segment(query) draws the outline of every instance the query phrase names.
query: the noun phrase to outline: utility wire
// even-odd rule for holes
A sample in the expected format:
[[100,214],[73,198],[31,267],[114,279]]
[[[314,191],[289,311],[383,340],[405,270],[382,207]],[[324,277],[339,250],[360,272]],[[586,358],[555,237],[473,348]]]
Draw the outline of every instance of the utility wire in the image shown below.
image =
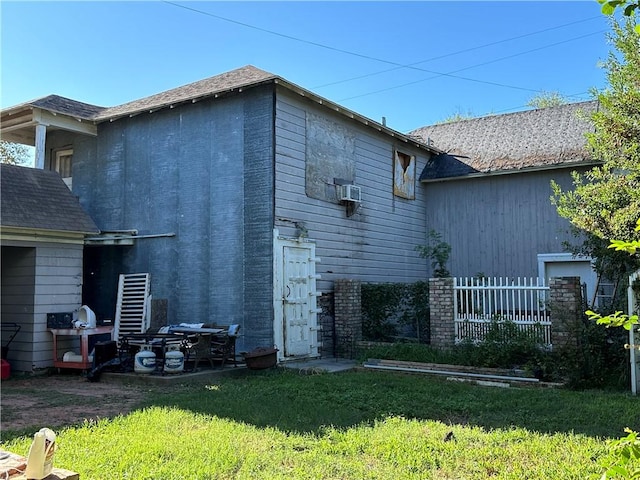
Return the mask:
[[[508,42],[539,34],[596,19],[601,18],[601,16],[598,16],[572,22],[557,26],[544,29],[513,37],[508,38],[469,48],[433,57],[406,65],[406,67],[420,65],[420,64],[430,62],[457,55]],[[339,84],[370,77],[394,71],[405,68],[405,65],[392,68],[342,80],[340,80],[312,87],[312,89],[318,89]]]
[[540,92],[540,90],[518,87],[500,83],[484,81],[453,75],[456,73],[505,60],[562,44],[599,34],[605,33],[605,30],[579,36],[559,42],[521,52],[496,59],[465,67],[446,73],[440,73],[430,77],[389,87],[382,89],[345,98],[339,99],[339,102],[350,100],[383,92],[389,91],[394,89],[416,84],[444,76],[448,76],[469,81],[484,83],[502,87],[522,90],[534,92]]
[[[444,73],[425,69],[417,67],[413,64],[407,65],[363,54],[358,53],[303,39],[271,30],[224,17],[208,12],[187,6],[172,2],[168,0],[163,0],[164,3],[193,12],[266,33],[290,40],[349,55],[370,60],[388,64],[398,68],[406,68],[433,74],[433,78],[445,76],[473,82],[514,89],[535,92],[540,91],[526,88],[494,82],[480,80],[464,77],[457,76],[452,73]],[[393,88],[397,88],[419,82],[413,82],[354,97],[350,97],[350,99],[381,92],[389,90]],[[427,79],[421,81],[429,80]]]

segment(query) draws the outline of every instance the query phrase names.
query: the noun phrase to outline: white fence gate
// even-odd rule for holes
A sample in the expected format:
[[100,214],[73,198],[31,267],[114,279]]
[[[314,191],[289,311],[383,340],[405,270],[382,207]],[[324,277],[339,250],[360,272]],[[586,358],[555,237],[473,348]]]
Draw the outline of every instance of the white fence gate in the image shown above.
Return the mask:
[[546,307],[548,299],[549,288],[542,279],[524,278],[512,279],[511,278],[454,278],[455,341],[459,342],[464,340],[479,341],[483,340],[494,322],[513,322],[519,331],[530,332],[541,337],[541,341],[547,346],[551,346],[551,319]]

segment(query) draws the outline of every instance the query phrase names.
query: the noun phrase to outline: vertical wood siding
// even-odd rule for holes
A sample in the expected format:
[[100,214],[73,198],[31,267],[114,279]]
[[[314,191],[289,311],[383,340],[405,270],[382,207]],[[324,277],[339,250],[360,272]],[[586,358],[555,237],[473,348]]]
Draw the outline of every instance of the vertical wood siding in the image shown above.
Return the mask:
[[[31,371],[52,366],[52,337],[47,328],[46,314],[56,312],[74,312],[81,306],[82,294],[82,268],[83,246],[68,244],[40,244],[32,247],[2,247],[2,321],[18,323],[21,327],[20,332],[10,344],[8,357],[13,369],[17,371]],[[76,346],[69,343],[69,348]]]
[[565,252],[562,245],[563,240],[575,241],[568,232],[570,223],[558,215],[550,200],[552,194],[550,182],[553,178],[567,190],[572,186],[569,170],[555,170],[548,172],[520,173],[426,184],[427,227],[441,233],[444,240],[452,246],[449,271],[455,276],[474,276],[479,273],[492,277],[538,277],[537,254]]
[[[316,270],[323,277],[318,281],[319,290],[331,291],[333,279],[352,278],[370,282],[411,282],[427,279],[426,261],[417,254],[414,247],[424,244],[426,236],[425,223],[425,188],[416,184],[416,200],[409,200],[393,196],[393,152],[395,146],[390,138],[326,111],[279,90],[276,106],[276,226],[284,236],[295,236],[295,222],[304,222],[309,238],[317,242],[316,254],[322,259]],[[356,137],[355,184],[362,187],[362,208],[354,215],[347,218],[345,206],[323,200],[308,197],[305,191],[306,131],[307,113],[326,116],[329,120],[349,129]],[[417,157],[417,172],[421,171],[427,159],[425,152],[409,147],[403,142],[398,142],[397,149]]]

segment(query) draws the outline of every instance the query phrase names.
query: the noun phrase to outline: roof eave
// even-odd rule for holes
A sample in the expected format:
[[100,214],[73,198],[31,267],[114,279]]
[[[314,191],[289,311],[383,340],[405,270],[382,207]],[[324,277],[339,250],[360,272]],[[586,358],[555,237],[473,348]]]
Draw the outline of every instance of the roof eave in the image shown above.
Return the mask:
[[25,227],[10,225],[2,225],[0,236],[0,242],[21,241],[50,242],[61,243],[67,243],[84,244],[84,238],[88,235],[93,235],[100,232],[99,230],[93,231],[77,231],[61,230]]
[[273,78],[262,80],[226,89],[186,98],[181,100],[161,103],[149,108],[142,108],[121,114],[104,116],[99,114],[93,118],[96,123],[108,122],[113,122],[122,118],[133,117],[145,113],[153,113],[159,110],[170,108],[171,109],[181,105],[195,103],[210,98],[219,98],[236,92],[240,93],[244,89],[252,88],[274,82]]
[[274,79],[274,83],[281,85],[291,91],[311,100],[316,103],[331,109],[368,127],[372,128],[415,147],[429,152],[435,154],[445,153],[434,147],[418,141],[404,134],[372,120],[355,112],[305,89],[278,77]]
[[564,163],[562,164],[544,165],[532,167],[528,167],[519,169],[501,170],[486,172],[480,172],[469,174],[456,176],[427,179],[420,179],[420,183],[432,183],[480,178],[498,176],[521,173],[526,173],[544,171],[565,169],[586,168],[601,165],[602,161],[598,161],[589,160],[589,161]]
[[418,141],[400,132],[394,130],[311,92],[280,77],[275,76],[226,89],[192,97],[177,101],[158,104],[151,108],[146,108],[111,116],[97,116],[93,119],[98,123],[107,121],[112,122],[123,118],[136,116],[145,113],[151,113],[168,108],[174,108],[180,105],[198,102],[210,98],[217,98],[235,93],[239,93],[246,89],[253,88],[272,83],[283,87],[290,91],[337,112],[366,126],[374,129],[405,143],[434,154],[444,153],[443,151]]

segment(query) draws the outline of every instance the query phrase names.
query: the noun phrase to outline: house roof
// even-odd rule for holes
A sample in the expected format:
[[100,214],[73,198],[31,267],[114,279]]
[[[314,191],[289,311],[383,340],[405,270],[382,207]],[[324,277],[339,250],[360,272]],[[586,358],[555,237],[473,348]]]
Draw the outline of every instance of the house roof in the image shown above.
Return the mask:
[[57,172],[5,164],[0,164],[0,226],[63,232],[86,233],[98,233],[99,230],[94,222],[84,210]]
[[2,111],[18,111],[28,109],[35,107],[44,109],[56,113],[67,115],[84,120],[92,120],[101,111],[105,108],[81,102],[57,95],[50,95],[29,101],[13,106]]
[[419,178],[422,182],[467,176],[508,173],[526,170],[534,170],[567,167],[576,164],[593,164],[598,162],[589,155],[585,134],[595,130],[588,116],[598,108],[598,102],[591,101],[507,114],[490,116],[423,127],[409,133],[421,141],[442,150],[441,154],[433,156]]
[[249,65],[240,68],[153,95],[117,106],[103,109],[92,118],[99,122],[151,110],[156,110],[185,102],[216,95],[245,87],[254,86],[275,80],[278,76]]
[[[418,140],[334,103],[280,77],[250,65],[237,69],[117,106],[111,107],[102,107],[91,105],[54,95],[49,96],[2,110],[4,124],[9,125],[9,119],[17,117],[19,113],[35,107],[57,113],[62,113],[78,119],[87,120],[95,124],[145,113],[152,113],[160,109],[171,108],[183,103],[195,102],[207,98],[213,98],[270,83],[280,85],[290,91],[369,127],[395,138],[400,141],[428,151],[432,153],[440,153],[437,149],[424,144]],[[25,121],[24,128],[33,129],[35,124],[30,116]],[[14,130],[19,127],[11,126]]]
[[50,111],[67,115],[83,119],[91,120],[105,108],[81,102],[57,95],[50,95],[27,103],[27,105],[42,108]]
[[406,143],[410,143],[419,148],[425,149],[433,153],[440,153],[434,148],[426,145],[412,137],[401,133],[319,96],[312,92],[290,82],[281,77],[260,69],[252,65],[247,65],[242,67],[208,78],[118,106],[104,109],[98,112],[92,119],[97,122],[112,121],[125,116],[131,116],[146,112],[151,112],[164,108],[171,108],[180,103],[193,102],[210,97],[216,97],[233,92],[240,92],[244,89],[270,83],[278,84],[289,90],[328,108]]

